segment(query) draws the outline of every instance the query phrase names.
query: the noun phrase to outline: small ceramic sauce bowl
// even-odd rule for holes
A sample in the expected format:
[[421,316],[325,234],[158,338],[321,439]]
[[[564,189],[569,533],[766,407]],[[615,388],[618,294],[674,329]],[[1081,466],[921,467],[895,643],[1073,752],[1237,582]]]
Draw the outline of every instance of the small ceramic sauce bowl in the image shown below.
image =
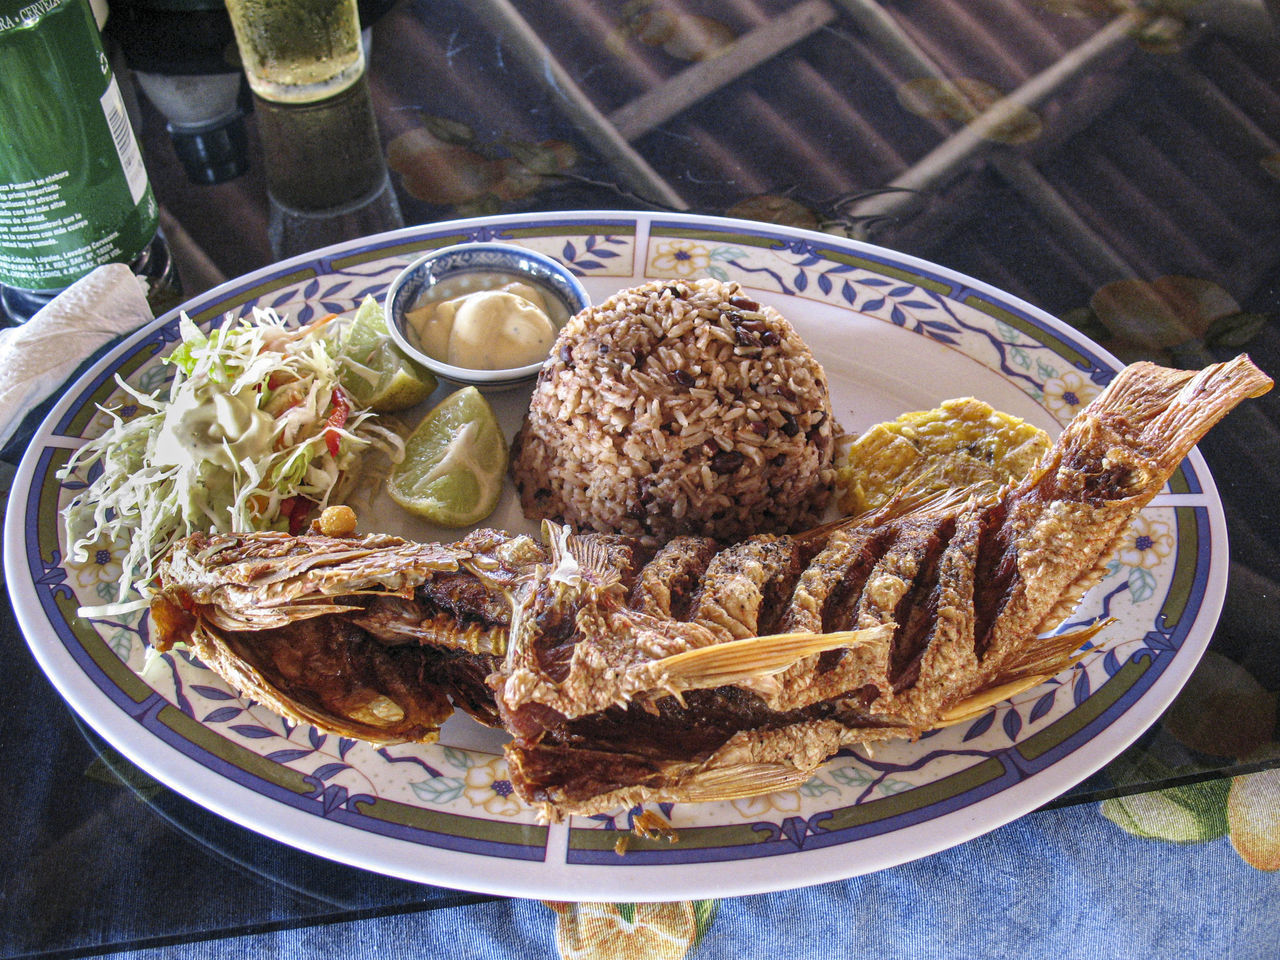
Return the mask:
[[[551,305],[563,306],[565,320],[591,304],[582,284],[567,268],[552,258],[514,245],[489,242],[472,242],[440,248],[413,261],[391,282],[384,305],[390,334],[402,351],[443,379],[460,385],[473,385],[486,392],[512,388],[535,378],[546,361],[546,356],[528,365],[503,369],[475,369],[453,365],[425,352],[407,318],[408,312],[431,301],[494,288],[501,283],[489,282],[491,277],[514,279],[537,288]],[[557,333],[563,322],[552,316]]]

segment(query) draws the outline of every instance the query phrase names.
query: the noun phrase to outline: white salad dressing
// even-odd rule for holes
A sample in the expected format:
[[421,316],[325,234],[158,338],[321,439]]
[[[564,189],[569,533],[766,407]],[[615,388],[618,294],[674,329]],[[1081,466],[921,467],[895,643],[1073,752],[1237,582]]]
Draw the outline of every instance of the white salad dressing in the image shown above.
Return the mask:
[[214,389],[207,383],[178,394],[165,410],[163,422],[155,438],[152,463],[162,466],[181,466],[195,462],[207,465],[205,481],[212,482],[217,475],[232,475],[241,461],[260,459],[271,452],[275,428],[274,418],[257,408],[256,398],[225,393],[219,385]]

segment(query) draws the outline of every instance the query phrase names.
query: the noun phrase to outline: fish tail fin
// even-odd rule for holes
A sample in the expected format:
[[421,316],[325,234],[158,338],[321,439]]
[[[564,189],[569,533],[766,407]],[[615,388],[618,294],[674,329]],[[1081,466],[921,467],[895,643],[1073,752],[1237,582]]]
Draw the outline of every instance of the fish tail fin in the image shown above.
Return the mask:
[[1246,353],[1232,359],[1196,370],[1178,370],[1143,361],[1131,364],[1120,371],[1104,393],[1096,402],[1105,408],[1114,408],[1142,420],[1153,420],[1170,408],[1202,408],[1207,404],[1228,407],[1244,399],[1262,395],[1272,387],[1273,381],[1254,364]]
[[1177,464],[1206,432],[1243,400],[1265,394],[1273,385],[1273,380],[1261,371],[1245,353],[1232,359],[1200,370],[1178,370],[1143,361],[1131,364],[1120,371],[1103,392],[1089,405],[1087,417],[1078,417],[1064,432],[1064,437],[1071,435],[1078,426],[1085,428],[1110,415],[1123,418],[1134,434],[1129,438],[1142,448],[1159,452],[1161,460]]
[[1169,386],[1171,394],[1165,407],[1151,419],[1143,434],[1154,442],[1173,442],[1172,456],[1182,459],[1207,431],[1243,400],[1263,395],[1272,388],[1274,381],[1260,370],[1244,353],[1229,361],[1212,365],[1202,370],[1187,373]]
[[1194,445],[1222,418],[1245,399],[1265,394],[1274,383],[1243,353],[1232,360],[1197,371],[1175,370],[1144,361],[1132,364],[1120,371],[1104,391],[1068,424],[1057,441],[1020,484],[1020,493],[1039,487],[1044,497],[1070,500],[1127,502],[1132,509],[1141,506],[1157,493]]

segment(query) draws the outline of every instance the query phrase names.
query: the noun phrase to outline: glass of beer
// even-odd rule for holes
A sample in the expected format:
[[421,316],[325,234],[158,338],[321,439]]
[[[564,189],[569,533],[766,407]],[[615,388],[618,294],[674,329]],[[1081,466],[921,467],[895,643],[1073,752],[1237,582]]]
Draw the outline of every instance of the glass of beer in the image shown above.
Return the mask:
[[324,99],[346,89],[363,73],[364,65],[356,0],[226,0],[243,65],[252,90],[263,99],[284,103],[302,103]]

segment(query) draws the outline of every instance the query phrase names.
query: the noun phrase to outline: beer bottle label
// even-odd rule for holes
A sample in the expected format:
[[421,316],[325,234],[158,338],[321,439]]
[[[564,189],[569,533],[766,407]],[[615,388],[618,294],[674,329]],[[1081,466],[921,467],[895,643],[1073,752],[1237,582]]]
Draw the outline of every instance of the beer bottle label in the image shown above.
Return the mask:
[[132,261],[150,243],[158,226],[158,210],[115,77],[111,72],[88,0],[0,0],[0,142],[0,283],[32,291],[60,290],[102,263]]

